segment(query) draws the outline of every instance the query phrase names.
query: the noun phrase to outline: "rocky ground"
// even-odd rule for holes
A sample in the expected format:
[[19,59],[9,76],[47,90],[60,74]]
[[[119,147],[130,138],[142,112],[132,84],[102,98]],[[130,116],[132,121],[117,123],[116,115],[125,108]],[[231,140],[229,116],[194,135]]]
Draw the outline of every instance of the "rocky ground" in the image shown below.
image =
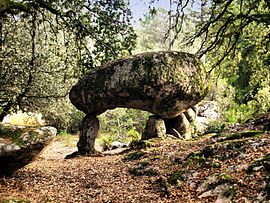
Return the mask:
[[255,132],[228,134],[212,134],[189,141],[170,139],[165,140],[155,139],[142,144],[146,148],[136,148],[119,153],[109,153],[71,159],[64,159],[65,156],[76,150],[75,144],[78,138],[77,134],[68,142],[64,139],[55,139],[53,143],[44,150],[41,156],[30,164],[16,172],[13,176],[0,179],[0,201],[5,202],[27,201],[34,202],[257,202],[267,202],[270,197],[270,179],[269,175],[270,169],[270,138],[269,133]]

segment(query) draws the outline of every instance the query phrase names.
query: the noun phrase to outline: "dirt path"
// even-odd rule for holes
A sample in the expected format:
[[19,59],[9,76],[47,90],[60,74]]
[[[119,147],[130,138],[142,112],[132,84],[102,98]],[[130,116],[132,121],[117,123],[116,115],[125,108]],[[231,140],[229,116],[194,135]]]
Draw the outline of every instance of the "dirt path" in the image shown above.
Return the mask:
[[6,180],[6,186],[0,194],[0,199],[4,197],[8,197],[8,199],[18,199],[18,198],[35,202],[47,202],[45,201],[59,202],[134,202],[150,200],[157,201],[161,200],[155,184],[155,179],[148,177],[142,177],[132,176],[128,171],[129,163],[121,161],[123,155],[110,155],[95,157],[80,157],[68,160],[63,159],[65,156],[76,150],[76,147],[63,147],[61,141],[55,141],[42,153],[41,157],[16,173],[12,178]]
[[[270,134],[263,135],[224,141],[224,137],[206,137],[191,141],[165,140],[161,139],[145,150],[136,150],[143,154],[139,159],[130,159],[134,153],[105,155],[82,157],[67,160],[63,158],[76,150],[77,137],[70,141],[56,140],[46,148],[38,159],[18,171],[11,178],[0,178],[0,202],[6,202],[2,200],[19,199],[28,200],[32,202],[197,202],[214,202],[223,197],[224,193],[229,198],[228,202],[245,202],[267,200],[270,186],[269,175]],[[264,164],[256,165],[253,172],[247,173],[247,168],[263,157],[266,157]],[[213,192],[224,186],[228,187],[220,193]],[[156,173],[148,175],[146,169]],[[162,182],[162,178],[167,181],[168,187]],[[205,149],[199,153],[190,153]],[[214,177],[214,182],[207,182]],[[143,170],[145,174],[140,174]]]

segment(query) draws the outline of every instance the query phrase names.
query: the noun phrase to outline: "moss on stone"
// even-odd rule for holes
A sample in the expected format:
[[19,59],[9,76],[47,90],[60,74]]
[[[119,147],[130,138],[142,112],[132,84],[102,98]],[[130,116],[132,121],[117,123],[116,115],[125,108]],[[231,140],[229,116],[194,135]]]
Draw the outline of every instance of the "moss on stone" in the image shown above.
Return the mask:
[[184,179],[183,175],[185,174],[185,171],[182,171],[180,170],[170,176],[168,180],[168,184],[169,183],[172,185],[177,185],[178,180],[183,181]]
[[39,133],[37,127],[20,126],[6,125],[0,124],[0,137],[2,138],[11,140],[11,142],[20,146],[30,143],[34,143],[45,137],[43,136],[47,137],[43,133]]
[[255,137],[263,135],[263,131],[246,131],[242,132],[238,132],[230,135],[224,140],[231,140],[240,139],[244,138]]
[[[105,111],[110,108],[123,107],[135,108],[148,111],[155,114],[165,117],[173,117],[179,112],[194,105],[202,99],[208,93],[207,74],[200,60],[194,55],[182,52],[166,51],[162,52],[150,52],[128,57],[111,62],[89,72],[86,77],[82,79],[79,83],[72,88],[70,99],[75,106],[86,113],[93,113],[97,115]],[[187,101],[182,103],[178,104],[179,101]]]
[[132,161],[140,159],[142,157],[148,153],[141,151],[135,151],[127,154],[123,157],[123,161]]
[[251,173],[253,172],[255,167],[263,166],[268,173],[270,173],[270,153],[267,154],[260,159],[256,161],[247,168],[247,173]]
[[150,168],[147,167],[152,164],[151,163],[150,161],[143,161],[141,162],[140,162],[132,166],[129,170],[129,172],[135,175],[139,176],[143,175],[150,176],[157,175],[157,173],[154,169]]
[[149,176],[153,176],[157,175],[157,172],[151,168],[145,168],[141,166],[137,166],[130,168],[129,171],[131,174],[139,176],[144,176],[142,175]]
[[39,133],[37,132],[35,132],[35,128],[30,127],[26,127],[24,126],[20,128],[16,128],[16,129],[11,126],[4,125],[6,126],[4,127],[1,123],[0,132],[0,137],[6,139],[11,139],[12,143],[19,145],[25,144],[24,135],[28,137],[27,138],[28,142],[30,142],[37,138],[39,135]]
[[135,165],[140,165],[144,167],[150,165],[150,162],[148,161],[143,161],[138,163]]
[[160,156],[156,156],[152,158],[151,161],[155,161],[160,159]]

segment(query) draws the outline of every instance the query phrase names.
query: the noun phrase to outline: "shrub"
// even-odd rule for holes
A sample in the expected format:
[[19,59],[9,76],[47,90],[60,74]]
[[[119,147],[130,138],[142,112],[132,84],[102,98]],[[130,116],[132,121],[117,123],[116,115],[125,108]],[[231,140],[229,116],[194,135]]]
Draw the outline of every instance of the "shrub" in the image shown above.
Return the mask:
[[100,145],[104,150],[109,149],[111,148],[112,142],[116,141],[114,136],[110,135],[103,135],[99,140]]
[[63,140],[63,146],[66,147],[76,147],[76,142],[73,138],[73,135],[72,135],[66,132],[68,131],[65,130],[61,130],[59,134],[58,133],[57,138]]
[[44,125],[45,123],[45,122],[42,118],[42,114],[40,113],[34,113],[30,112],[26,113],[27,112],[22,113],[22,111],[18,111],[20,112],[10,114],[5,117],[3,121],[3,123],[8,123],[16,125],[24,125],[29,126]]
[[205,134],[212,133],[220,133],[224,131],[225,125],[223,122],[216,120],[217,121],[213,121],[205,125],[208,127],[206,127],[206,131],[204,132]]
[[[100,122],[100,132],[103,134],[108,134],[106,135],[114,137],[109,139],[111,143],[111,140],[116,141],[118,141],[124,143],[129,143],[133,141],[134,140],[139,140],[149,114],[148,112],[134,109],[117,108],[113,110],[109,110],[99,116],[98,117],[98,118]],[[100,140],[102,141],[100,142],[106,142],[104,141]],[[105,139],[107,138],[102,138]]]
[[61,130],[65,130],[69,133],[75,133],[79,131],[81,127],[81,123],[85,115],[84,113],[78,110],[74,107],[70,105],[69,107],[67,104],[66,108],[64,105],[63,109],[52,109],[44,114],[47,124],[54,127],[58,129],[59,133]]

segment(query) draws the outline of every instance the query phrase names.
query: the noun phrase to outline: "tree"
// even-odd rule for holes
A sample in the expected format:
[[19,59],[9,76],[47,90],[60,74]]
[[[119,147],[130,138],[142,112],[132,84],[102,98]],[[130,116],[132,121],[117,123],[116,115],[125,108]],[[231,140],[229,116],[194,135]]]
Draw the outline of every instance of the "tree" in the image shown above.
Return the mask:
[[80,1],[38,0],[20,1],[4,0],[0,2],[0,44],[1,58],[0,63],[1,67],[0,74],[1,81],[0,96],[0,120],[12,110],[18,108],[24,110],[37,110],[47,109],[61,99],[66,103],[66,97],[71,86],[82,76],[89,70],[107,61],[129,54],[134,46],[136,36],[130,23],[130,11],[127,4],[122,0],[107,1],[103,0],[92,1],[88,0]]
[[196,29],[184,38],[186,43],[181,46],[189,46],[200,41],[200,46],[196,54],[200,57],[204,57],[206,67],[214,80],[221,76],[226,80],[229,89],[235,89],[234,103],[235,101],[234,109],[242,114],[248,111],[250,115],[262,112],[269,111],[270,97],[269,93],[270,81],[270,71],[269,67],[270,55],[270,31],[269,27],[270,23],[270,2],[267,0],[227,0],[223,1],[215,0],[202,0],[198,1],[190,0],[177,0],[175,4],[176,11],[173,17],[173,24],[168,32],[173,36],[172,44],[176,43],[182,36],[182,32],[185,27],[186,18],[191,16],[196,25]]
[[169,48],[168,41],[165,41],[165,37],[168,29],[169,29],[168,15],[168,11],[162,8],[159,8],[144,17],[145,18],[139,20],[140,24],[137,30],[136,31],[138,36],[137,43],[137,52],[153,51],[162,50],[166,50]]
[[[268,27],[270,23],[270,2],[267,0],[228,0],[224,1],[214,0],[200,0],[201,4],[204,4],[205,8],[207,5],[209,10],[205,11],[205,19],[200,21],[194,34],[188,38],[187,44],[192,44],[198,38],[202,39],[201,46],[197,53],[198,56],[201,57],[206,54],[216,54],[217,60],[212,64],[212,68],[216,68],[227,56],[234,55],[235,51],[238,47],[241,38],[248,28],[249,26],[258,25]],[[169,32],[175,33],[172,43],[177,39],[177,35],[180,33],[185,16],[188,11],[188,6],[193,7],[195,0],[178,0],[174,23]],[[268,29],[263,37],[265,51],[261,54],[266,54],[269,50],[270,33]]]

